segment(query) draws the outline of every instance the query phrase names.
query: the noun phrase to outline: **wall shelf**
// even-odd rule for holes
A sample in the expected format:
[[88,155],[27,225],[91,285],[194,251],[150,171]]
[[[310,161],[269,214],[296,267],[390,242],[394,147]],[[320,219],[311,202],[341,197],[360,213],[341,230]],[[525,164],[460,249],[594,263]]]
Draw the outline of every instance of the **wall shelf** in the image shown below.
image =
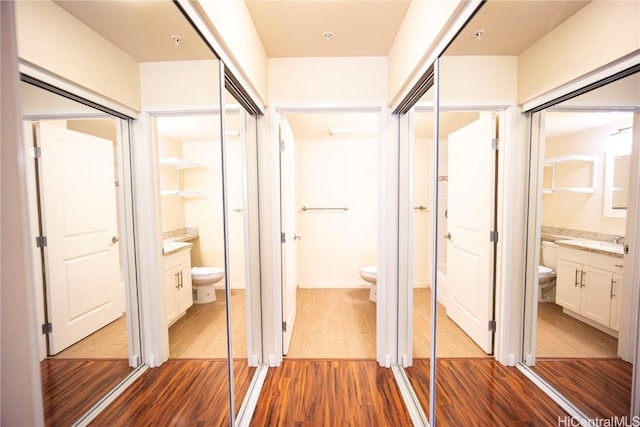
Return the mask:
[[161,190],[161,196],[193,197],[203,197],[204,193],[197,191],[190,191],[180,190],[180,171],[185,169],[203,167],[201,164],[175,157],[166,157],[159,160],[160,166],[170,166],[175,168],[176,182],[175,189],[171,190]]
[[[542,192],[544,194],[551,194],[557,192],[570,192],[587,194],[591,194],[595,193],[596,187],[596,182],[595,163],[597,159],[596,156],[576,154],[567,155],[544,159],[544,168],[551,168],[552,172],[551,185],[550,187],[543,187]],[[556,187],[556,168],[559,163],[582,162],[591,164],[591,186],[570,186]]]

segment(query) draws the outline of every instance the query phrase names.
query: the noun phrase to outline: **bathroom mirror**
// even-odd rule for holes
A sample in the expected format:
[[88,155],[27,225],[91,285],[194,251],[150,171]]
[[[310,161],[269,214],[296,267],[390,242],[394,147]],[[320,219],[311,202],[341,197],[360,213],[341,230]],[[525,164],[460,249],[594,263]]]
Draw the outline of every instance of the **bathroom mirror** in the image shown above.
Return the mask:
[[629,194],[628,193],[628,184],[630,167],[631,137],[631,133],[623,130],[619,130],[610,137],[609,148],[605,155],[604,200],[604,217],[625,218]]

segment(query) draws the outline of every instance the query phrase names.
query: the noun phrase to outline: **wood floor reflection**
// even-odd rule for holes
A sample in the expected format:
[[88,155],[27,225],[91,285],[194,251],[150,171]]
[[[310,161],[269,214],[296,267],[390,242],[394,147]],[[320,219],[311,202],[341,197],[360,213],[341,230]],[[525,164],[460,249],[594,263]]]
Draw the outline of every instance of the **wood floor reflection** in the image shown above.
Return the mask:
[[618,359],[537,359],[536,364],[533,370],[571,401],[591,418],[609,419],[614,416],[629,416],[631,401],[631,390],[633,365]]
[[46,359],[40,363],[45,425],[53,427],[71,425],[131,372],[127,359],[116,360],[102,359],[93,360],[71,359]]

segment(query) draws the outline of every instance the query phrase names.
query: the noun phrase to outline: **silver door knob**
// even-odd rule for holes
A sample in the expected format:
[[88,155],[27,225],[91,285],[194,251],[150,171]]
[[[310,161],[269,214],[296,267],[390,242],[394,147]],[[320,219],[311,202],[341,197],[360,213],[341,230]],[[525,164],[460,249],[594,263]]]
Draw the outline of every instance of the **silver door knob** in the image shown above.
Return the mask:
[[301,236],[295,235],[294,233],[294,240],[301,240]]
[[114,244],[118,242],[119,240],[119,238],[115,236],[113,236],[111,240],[112,244]]
[[445,238],[449,240],[453,239],[452,238],[452,237],[451,233],[448,233],[444,235],[444,239]]

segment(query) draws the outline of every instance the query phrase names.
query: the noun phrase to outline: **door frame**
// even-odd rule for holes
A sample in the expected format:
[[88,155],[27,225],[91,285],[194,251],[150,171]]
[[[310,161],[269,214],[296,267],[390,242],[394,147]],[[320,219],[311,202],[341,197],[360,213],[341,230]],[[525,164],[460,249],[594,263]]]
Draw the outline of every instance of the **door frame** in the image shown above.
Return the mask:
[[[120,242],[122,278],[124,285],[124,302],[126,313],[127,336],[129,352],[129,365],[134,368],[144,364],[142,341],[143,332],[140,324],[139,290],[137,280],[133,211],[133,181],[131,173],[132,160],[131,155],[130,122],[120,117],[96,110],[96,114],[34,115],[25,115],[22,119],[24,132],[26,123],[42,120],[61,120],[89,118],[109,118],[117,121],[117,137],[116,146],[118,161],[117,179],[121,189],[118,193],[118,221]],[[27,197],[33,202],[29,204],[28,220],[31,233],[31,242],[35,242],[40,225],[38,206],[38,199],[35,162],[29,161],[25,163]],[[39,325],[46,321],[43,269],[41,251],[33,249],[32,254],[36,303],[36,314]],[[38,357],[40,361],[47,357],[47,341],[44,334],[38,334]],[[68,84],[59,81],[54,77],[47,77],[44,82],[65,92],[73,87]],[[23,134],[23,142],[28,158],[32,159],[30,152],[33,146],[33,137],[31,132],[28,138]],[[87,98],[82,90],[77,89],[68,93],[99,103],[100,98],[93,95]],[[30,68],[20,66],[22,75],[28,77],[38,76],[42,78],[45,74],[32,72]],[[130,114],[128,110],[113,110],[124,115]],[[39,86],[43,91],[47,87]],[[109,102],[104,102],[110,109]]]
[[[511,319],[517,318],[520,314],[517,301],[518,295],[509,284],[513,282],[518,267],[522,261],[520,252],[514,250],[517,242],[510,238],[519,227],[519,220],[516,214],[517,201],[512,200],[518,184],[514,178],[521,169],[520,165],[522,150],[516,143],[522,120],[519,109],[516,105],[494,104],[462,104],[441,106],[439,112],[472,111],[497,113],[499,117],[499,131],[500,139],[497,159],[496,208],[495,213],[497,230],[499,237],[495,250],[494,303],[494,318],[496,325],[494,336],[493,357],[504,365],[513,366],[518,356],[519,337],[520,332],[517,326],[512,325]],[[412,309],[413,293],[401,288],[400,312],[405,313]],[[401,342],[399,350],[400,360],[411,361],[412,336],[407,336],[406,342]],[[435,111],[433,103],[417,103],[412,110],[416,112],[433,112],[435,117]],[[400,223],[400,230],[407,230],[410,247],[413,247],[413,235],[409,232],[409,223],[406,219]],[[431,212],[436,212],[436,198],[431,193]],[[411,201],[408,197],[403,203],[408,203],[405,209],[412,208]],[[437,286],[436,274],[431,274],[436,283],[432,283],[431,287]],[[413,317],[401,321],[413,322]],[[433,234],[434,244],[438,237]],[[408,157],[413,159],[413,151]],[[406,164],[405,169],[411,166]],[[412,365],[402,364],[406,367]]]
[[[397,279],[397,268],[390,272],[387,267],[397,265],[397,236],[397,229],[390,224],[397,223],[397,211],[394,217],[392,211],[397,209],[397,157],[394,162],[388,157],[392,147],[397,147],[397,121],[389,119],[390,113],[387,107],[357,106],[301,106],[276,104],[269,107],[267,118],[258,121],[263,132],[268,134],[267,140],[270,144],[260,144],[259,155],[261,166],[260,170],[261,218],[261,229],[272,231],[265,242],[270,242],[262,259],[273,267],[263,272],[268,275],[268,279],[263,279],[263,311],[265,320],[264,331],[264,359],[272,367],[279,366],[283,359],[282,350],[282,271],[281,234],[280,153],[279,130],[280,116],[284,114],[302,113],[357,112],[378,114],[378,199],[378,262],[376,347],[377,361],[382,366],[389,367],[397,361],[397,293],[394,286]],[[392,185],[395,179],[396,185]]]

